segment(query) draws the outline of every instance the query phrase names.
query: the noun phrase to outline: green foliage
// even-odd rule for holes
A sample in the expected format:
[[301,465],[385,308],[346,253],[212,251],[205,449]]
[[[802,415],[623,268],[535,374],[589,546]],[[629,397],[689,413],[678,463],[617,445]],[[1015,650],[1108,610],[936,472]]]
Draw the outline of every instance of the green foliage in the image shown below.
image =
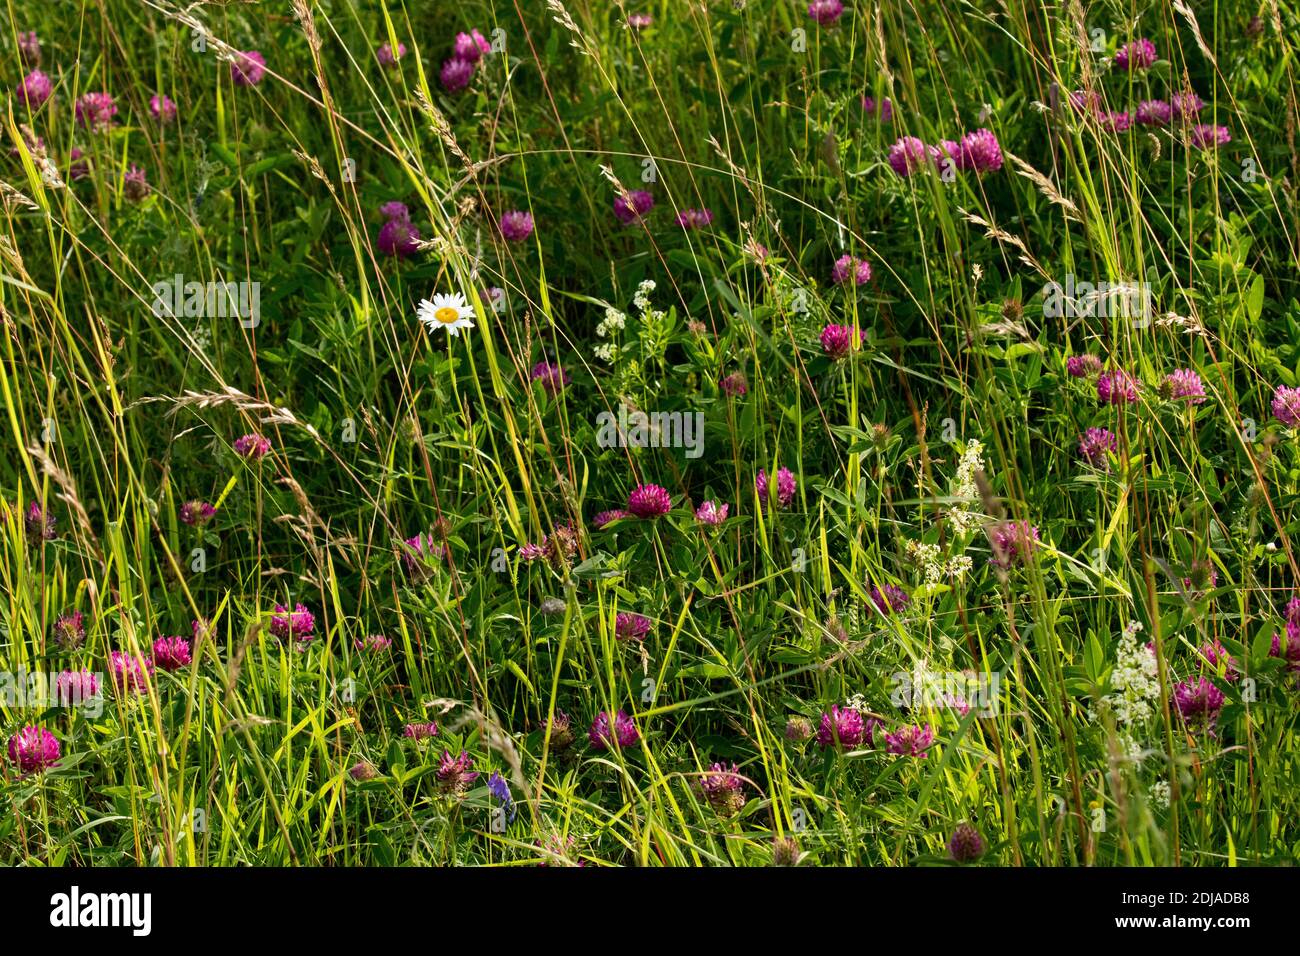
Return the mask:
[[[55,95],[37,107],[13,96],[4,126],[0,498],[0,664],[6,674],[98,673],[101,710],[0,689],[4,737],[35,724],[60,741],[57,766],[0,778],[0,861],[13,865],[427,865],[432,864],[769,865],[775,838],[796,837],[806,865],[943,865],[955,826],[974,822],[991,862],[1010,866],[1290,863],[1299,851],[1296,672],[1284,658],[1299,474],[1295,430],[1272,417],[1273,389],[1300,384],[1292,12],[1252,25],[1256,5],[1230,2],[1190,16],[1166,3],[1070,7],[854,3],[835,27],[819,27],[794,3],[647,4],[653,24],[631,29],[619,4],[298,2],[292,18],[256,7],[106,4],[87,17],[51,3],[12,19],[0,63],[11,89],[27,74],[16,40],[35,29]],[[892,170],[889,149],[903,135],[936,145],[985,127],[1001,142],[1002,168]],[[682,446],[603,447],[599,415],[621,407],[700,420],[702,455]],[[1191,88],[1207,102],[1197,121],[1228,127],[1230,142],[1203,150],[1179,122],[1108,131],[1102,117]],[[155,283],[257,283],[258,318],[155,308]],[[1048,284],[1068,280],[1149,288],[1150,314],[1053,314]],[[114,691],[112,652],[149,659],[155,638],[190,637],[193,664],[153,671],[141,694]],[[1065,361],[1086,353],[1134,375],[1139,400],[1110,406]],[[477,27],[492,46],[461,93],[438,82],[456,34]],[[592,520],[646,482],[668,489],[673,509],[658,519]],[[454,337],[416,320],[420,300],[464,294],[475,326]],[[807,738],[833,706],[858,708],[872,733],[837,749]],[[381,205],[404,202],[421,241],[408,258],[384,253]],[[639,741],[602,751],[586,735],[598,712],[629,714]],[[92,132],[77,122],[76,97],[102,89],[119,107],[112,130]],[[1214,721],[1183,719],[1176,694],[1202,679],[1222,701]],[[1114,68],[1114,53],[1135,36],[1151,36],[1161,58],[1146,72]],[[261,83],[233,84],[228,50],[265,54]],[[1206,400],[1181,401],[1162,383],[1178,368],[1198,373]],[[643,221],[620,222],[614,202],[636,188],[656,199]],[[312,640],[285,638],[276,605],[312,613]],[[506,243],[497,223],[512,208],[532,212],[532,235]],[[934,731],[923,758],[886,739],[913,724]],[[841,256],[869,261],[870,282],[833,282]],[[1087,428],[1108,428],[1116,442],[1087,461],[1079,443]],[[842,358],[822,346],[828,324],[862,339]],[[233,443],[250,432],[270,440],[265,459],[241,458]],[[49,541],[24,524],[33,502],[57,519]],[[445,765],[464,750],[479,776],[455,786]],[[60,616],[84,614],[84,642],[60,640]],[[644,641],[619,634],[626,613],[650,619]],[[178,104],[173,124],[150,115],[155,92]],[[730,509],[717,527],[695,518],[706,499]],[[487,787],[494,771],[509,784],[514,816]],[[542,361],[563,367],[562,389],[532,375]],[[783,468],[797,481],[788,503],[771,502]],[[216,506],[210,522],[182,520],[190,501]],[[384,41],[408,47],[394,67],[375,60]],[[1100,113],[1073,108],[1072,90],[1095,92]],[[713,211],[701,229],[677,225],[685,209]],[[130,168],[146,170],[149,194],[132,196]],[[438,734],[421,741],[403,729],[433,722]],[[1205,658],[1216,641],[1232,668]]]

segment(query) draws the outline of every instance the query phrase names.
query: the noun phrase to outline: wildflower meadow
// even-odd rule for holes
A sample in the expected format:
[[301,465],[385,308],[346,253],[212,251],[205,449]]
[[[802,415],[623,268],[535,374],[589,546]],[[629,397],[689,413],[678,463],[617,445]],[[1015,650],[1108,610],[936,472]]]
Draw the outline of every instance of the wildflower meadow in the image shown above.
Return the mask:
[[30,867],[1062,867],[1289,867],[1300,857],[1300,568],[1291,532],[1300,530],[1300,171],[1296,63],[1300,10],[1274,0],[994,3],[923,0],[285,0],[245,3],[103,0],[7,5],[0,45],[0,324],[0,864]]

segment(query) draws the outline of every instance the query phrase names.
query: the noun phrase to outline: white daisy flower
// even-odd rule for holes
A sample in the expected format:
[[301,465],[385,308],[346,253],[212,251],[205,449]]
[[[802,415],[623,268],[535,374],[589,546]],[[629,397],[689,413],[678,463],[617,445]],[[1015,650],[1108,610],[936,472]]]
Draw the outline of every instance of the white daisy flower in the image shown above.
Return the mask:
[[418,305],[417,318],[428,328],[431,333],[439,328],[445,328],[450,336],[459,336],[459,329],[475,327],[472,318],[474,312],[460,292],[453,294],[435,294],[432,301],[422,299]]

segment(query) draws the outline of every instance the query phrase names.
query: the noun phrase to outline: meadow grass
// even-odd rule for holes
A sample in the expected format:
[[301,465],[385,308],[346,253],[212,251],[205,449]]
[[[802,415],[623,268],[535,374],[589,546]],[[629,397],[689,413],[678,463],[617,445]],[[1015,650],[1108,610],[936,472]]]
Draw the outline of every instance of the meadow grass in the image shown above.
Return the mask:
[[[0,861],[13,865],[745,865],[902,866],[952,863],[958,825],[974,826],[985,865],[1217,865],[1293,863],[1300,849],[1297,709],[1296,418],[1274,392],[1298,385],[1295,8],[1281,4],[857,2],[824,26],[793,0],[403,3],[339,0],[250,5],[107,1],[6,7],[0,299],[3,310],[0,611],[4,738],[42,727],[59,743],[57,764],[4,761]],[[622,407],[701,421],[698,458],[677,433],[606,448],[599,418]],[[20,692],[27,674],[95,673],[99,694],[77,708]],[[156,304],[176,275],[186,283],[242,283],[248,309]],[[417,320],[420,300],[461,293],[474,323],[455,337]],[[649,483],[672,497],[666,515],[595,522]],[[625,746],[594,747],[587,728],[620,710],[636,730]],[[1160,122],[1139,122],[1139,103],[1177,101],[1182,90],[1204,101]],[[489,51],[448,73],[458,33],[477,29]],[[1159,54],[1147,69],[1122,69],[1115,55],[1142,36]],[[77,102],[98,91],[117,106],[100,131]],[[155,640],[180,635],[193,662],[169,670]],[[530,212],[533,228],[514,242],[502,236],[506,210]],[[1102,402],[1117,369],[1133,377],[1131,401]],[[934,147],[898,174],[901,137]],[[655,198],[645,216],[617,215],[635,189]],[[1141,296],[1092,297],[1076,283],[1114,283]],[[237,84],[252,49],[266,60],[257,83]],[[36,68],[49,80],[49,98],[19,92]],[[235,451],[244,434],[266,436],[265,457]],[[1105,368],[1076,376],[1066,359],[1087,354]],[[718,525],[696,517],[705,500],[729,507]],[[963,135],[989,130],[997,160]],[[676,222],[688,208],[713,214],[693,229]],[[408,207],[383,237],[388,202]],[[275,613],[302,604],[314,626]]]

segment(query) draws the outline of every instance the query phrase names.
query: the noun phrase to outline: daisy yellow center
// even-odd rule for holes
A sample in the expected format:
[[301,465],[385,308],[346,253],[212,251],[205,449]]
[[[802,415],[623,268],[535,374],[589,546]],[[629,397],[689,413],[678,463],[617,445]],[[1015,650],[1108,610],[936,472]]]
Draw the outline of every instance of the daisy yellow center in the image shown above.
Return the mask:
[[445,306],[438,309],[434,312],[435,319],[441,323],[446,324],[451,324],[457,321],[459,317],[459,311],[453,307]]

